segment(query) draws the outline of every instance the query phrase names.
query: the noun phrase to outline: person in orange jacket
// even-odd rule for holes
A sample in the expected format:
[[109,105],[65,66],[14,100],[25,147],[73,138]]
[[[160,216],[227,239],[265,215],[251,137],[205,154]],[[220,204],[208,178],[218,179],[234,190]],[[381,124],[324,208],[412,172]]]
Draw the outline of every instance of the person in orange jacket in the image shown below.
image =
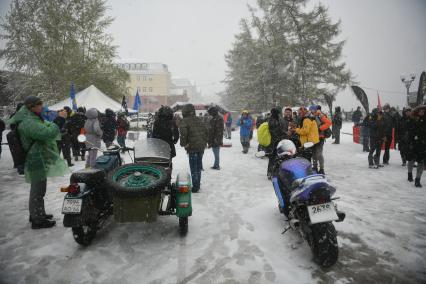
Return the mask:
[[[313,169],[320,174],[325,174],[324,167],[324,163],[323,148],[326,137],[326,131],[330,131],[330,128],[332,124],[331,120],[321,111],[321,106],[311,106],[310,109],[311,113],[316,116],[316,121],[318,125],[319,137],[319,142],[314,146],[313,161]],[[318,162],[320,167],[318,171]]]

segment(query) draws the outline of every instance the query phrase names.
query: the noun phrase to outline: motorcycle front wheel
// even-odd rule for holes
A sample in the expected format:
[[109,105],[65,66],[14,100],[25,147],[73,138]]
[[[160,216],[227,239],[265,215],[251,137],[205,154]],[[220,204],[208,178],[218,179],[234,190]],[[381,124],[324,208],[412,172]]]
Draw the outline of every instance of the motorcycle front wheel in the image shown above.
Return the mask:
[[312,232],[310,245],[313,253],[315,262],[324,267],[329,267],[336,263],[338,258],[338,251],[337,234],[334,225],[331,223],[319,223],[311,226],[311,230]]
[[72,231],[74,239],[77,243],[83,246],[87,246],[91,244],[92,240],[96,237],[97,228],[96,224],[90,224],[92,225],[88,225],[76,227],[72,227]]

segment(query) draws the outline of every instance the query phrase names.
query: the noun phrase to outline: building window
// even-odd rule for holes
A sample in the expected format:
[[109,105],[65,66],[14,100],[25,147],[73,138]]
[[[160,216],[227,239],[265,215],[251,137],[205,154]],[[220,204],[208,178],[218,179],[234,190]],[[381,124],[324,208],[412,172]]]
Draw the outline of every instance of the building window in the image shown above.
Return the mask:
[[149,92],[153,92],[153,88],[151,87],[149,87]]
[[141,76],[139,75],[137,75],[137,80],[140,81],[141,80]]
[[143,63],[142,65],[142,69],[147,69],[147,67],[148,67],[146,63]]
[[143,87],[143,92],[146,92],[146,87]]
[[152,77],[150,75],[149,80],[150,81],[152,81]]
[[143,76],[143,81],[146,81],[147,80],[147,76]]

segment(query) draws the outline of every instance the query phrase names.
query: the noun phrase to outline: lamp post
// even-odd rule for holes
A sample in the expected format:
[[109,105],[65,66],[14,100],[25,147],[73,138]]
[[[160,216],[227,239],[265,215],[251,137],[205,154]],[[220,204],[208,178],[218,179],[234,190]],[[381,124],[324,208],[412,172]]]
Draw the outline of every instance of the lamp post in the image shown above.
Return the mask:
[[409,90],[412,83],[415,80],[416,76],[414,73],[411,73],[408,79],[405,75],[401,75],[400,78],[402,82],[405,86],[407,91],[407,105],[409,105]]

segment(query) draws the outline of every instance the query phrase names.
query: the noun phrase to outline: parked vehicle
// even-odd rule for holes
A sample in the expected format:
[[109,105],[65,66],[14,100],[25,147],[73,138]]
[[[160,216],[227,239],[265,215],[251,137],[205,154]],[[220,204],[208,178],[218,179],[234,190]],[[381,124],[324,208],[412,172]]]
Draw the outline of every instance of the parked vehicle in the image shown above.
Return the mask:
[[[102,151],[103,155],[97,158],[95,169],[84,169],[73,173],[70,178],[70,185],[60,190],[67,193],[64,198],[62,210],[64,217],[63,223],[65,227],[71,227],[75,242],[85,246],[90,244],[95,237],[98,230],[102,228],[108,218],[113,215],[116,222],[140,222],[144,221],[151,222],[155,221],[157,215],[177,215],[179,219],[179,230],[182,236],[188,232],[188,217],[192,215],[190,174],[179,174],[175,183],[171,183],[171,174],[172,168],[169,145],[164,141],[157,139],[148,139],[142,143],[136,143],[134,148],[121,148],[115,144]],[[133,151],[133,164],[124,164],[119,151]]]
[[325,175],[315,173],[312,168],[310,161],[312,154],[312,143],[305,143],[304,148],[297,151],[293,142],[289,140],[282,140],[277,147],[277,157],[274,164],[272,178],[272,182],[278,201],[278,205],[279,211],[287,216],[289,222],[289,226],[286,230],[290,229],[298,230],[303,238],[307,241],[313,253],[315,262],[324,267],[328,267],[334,264],[338,258],[338,253],[337,234],[332,221],[342,222],[345,217],[345,213],[337,210],[337,205],[332,201],[338,198],[332,198],[336,190],[326,179]]
[[148,119],[148,114],[140,114],[139,117],[134,116],[129,119],[130,127],[131,128],[145,128],[147,127]]

